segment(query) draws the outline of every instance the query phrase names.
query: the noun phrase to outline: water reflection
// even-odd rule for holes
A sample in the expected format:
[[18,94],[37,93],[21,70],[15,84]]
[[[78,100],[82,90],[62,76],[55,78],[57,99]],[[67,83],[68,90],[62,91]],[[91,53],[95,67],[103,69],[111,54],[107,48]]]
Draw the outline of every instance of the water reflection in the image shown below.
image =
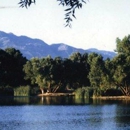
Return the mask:
[[101,105],[108,104],[110,105],[115,104],[119,104],[130,105],[130,100],[103,100],[97,99],[91,100],[93,99],[76,98],[73,96],[58,96],[56,97],[0,97],[0,105],[87,105],[91,104],[96,105]]
[[104,101],[106,100],[78,99],[77,99],[73,97],[17,97],[11,98],[0,98],[0,115],[1,113],[0,120],[0,129],[3,130],[15,130],[13,129],[24,130],[22,129],[28,130],[32,129],[33,130],[41,129],[48,130],[58,130],[56,129],[63,130],[81,130],[85,129],[90,130],[129,130],[130,128],[130,106],[129,102],[118,100],[119,101],[114,100],[114,101],[110,100]]
[[116,106],[118,107],[116,110],[116,116],[117,114],[116,118],[116,122],[118,122],[116,125],[119,127],[124,127],[128,129],[130,129],[130,104],[127,103],[129,102],[125,102],[125,105],[120,105]]
[[74,102],[74,98],[73,96],[63,97],[65,96],[61,96],[59,97],[1,97],[0,100],[0,105],[71,105],[75,104]]

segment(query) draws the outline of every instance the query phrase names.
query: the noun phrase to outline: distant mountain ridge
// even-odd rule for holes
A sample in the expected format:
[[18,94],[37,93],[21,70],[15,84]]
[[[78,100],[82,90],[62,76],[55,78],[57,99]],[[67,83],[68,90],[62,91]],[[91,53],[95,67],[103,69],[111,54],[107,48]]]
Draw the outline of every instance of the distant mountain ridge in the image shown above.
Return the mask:
[[90,53],[94,52],[100,54],[104,57],[104,59],[108,58],[112,58],[117,54],[115,53],[110,51],[100,50],[94,48],[85,50],[83,49],[76,48],[63,43],[60,43],[49,45],[43,41],[39,39],[35,39],[25,36],[17,36],[12,33],[6,33],[2,31],[0,31],[0,48],[3,49],[10,47],[16,48],[16,49],[20,50],[23,55],[24,56],[28,59],[35,57],[36,57],[40,58],[45,57],[49,55],[54,58],[55,57],[59,56],[63,58],[68,58],[72,53],[77,52],[82,53],[80,54],[86,53]]

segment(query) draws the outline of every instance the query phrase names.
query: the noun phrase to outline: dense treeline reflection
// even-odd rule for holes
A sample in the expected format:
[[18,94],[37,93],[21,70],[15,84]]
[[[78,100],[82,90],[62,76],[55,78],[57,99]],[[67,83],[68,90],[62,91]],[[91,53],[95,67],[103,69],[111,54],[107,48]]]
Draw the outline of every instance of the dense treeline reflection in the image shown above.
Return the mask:
[[[66,96],[62,96],[60,97],[1,97],[0,100],[0,106],[5,105],[9,106],[14,105],[91,105],[89,104],[94,105],[106,105],[104,104],[110,105],[119,104],[117,105],[121,104],[126,105],[130,105],[130,100],[107,100],[95,99],[75,98],[74,96],[64,97]],[[125,108],[124,111],[122,112],[125,112]]]
[[87,97],[94,96],[99,96],[103,95],[110,96],[121,95],[123,94],[129,96],[130,94],[130,64],[130,34],[122,39],[117,38],[116,43],[117,41],[117,46],[116,50],[117,54],[113,59],[104,59],[101,55],[94,53],[87,54],[89,53],[82,54],[78,53],[74,53],[68,58],[63,59],[60,57],[51,58],[51,56],[44,57],[39,59],[40,58],[33,58],[29,60],[22,56],[20,51],[13,48],[8,48],[4,50],[0,49],[0,95],[8,95],[23,96],[36,95],[40,93],[50,92],[54,93],[59,92],[74,92],[78,95]]

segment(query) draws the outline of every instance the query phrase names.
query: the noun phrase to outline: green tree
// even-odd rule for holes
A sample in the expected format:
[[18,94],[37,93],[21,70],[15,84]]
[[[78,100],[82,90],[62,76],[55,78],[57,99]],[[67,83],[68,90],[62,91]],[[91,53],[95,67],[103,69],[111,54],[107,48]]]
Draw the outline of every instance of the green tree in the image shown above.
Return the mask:
[[25,83],[24,78],[23,65],[26,64],[27,59],[24,57],[22,55],[20,51],[13,48],[9,48],[5,49],[5,51],[7,54],[6,60],[9,62],[4,66],[6,66],[5,71],[5,83],[9,85],[14,87],[18,87],[18,86],[23,84]]
[[74,78],[73,71],[74,68],[73,67],[72,61],[71,60],[66,58],[66,59],[63,60],[63,72],[62,72],[64,76],[64,85],[72,87],[73,82]]
[[120,54],[130,55],[130,35],[126,36],[125,36],[122,40],[118,38],[116,40],[116,51],[119,55]]
[[114,65],[113,61],[108,58],[109,59],[107,59],[104,61],[105,63],[104,75],[102,79],[103,84],[106,90],[114,87],[115,86],[113,82],[113,75],[115,70],[114,69],[115,63]]
[[113,80],[116,86],[120,88],[123,94],[129,96],[130,94],[130,80],[129,82],[130,74],[130,56],[127,56],[123,54],[119,54],[118,56],[113,59],[114,67]]
[[73,85],[76,86],[80,87],[85,86],[89,86],[90,84],[88,77],[89,69],[88,59],[88,55],[87,53],[83,54],[83,55],[78,52],[77,53],[73,53],[70,57],[71,61],[72,59],[73,67],[73,73],[72,71],[74,78],[74,83],[77,83]]
[[41,72],[40,68],[41,70],[41,60],[37,58],[33,58],[29,61],[26,61],[28,62],[24,65],[23,69],[26,75],[25,74],[25,79],[30,81],[32,85],[35,85],[33,86],[38,85],[39,86],[42,93],[44,93],[45,83],[43,79],[44,79],[40,73]]
[[6,79],[6,75],[9,62],[8,61],[8,55],[4,50],[0,49],[0,86],[5,86],[7,84]]
[[41,63],[40,74],[42,75],[43,79],[43,80],[47,85],[48,91],[51,92],[51,87],[54,82],[53,77],[53,68],[54,70],[53,59],[49,56],[47,57],[42,59]]
[[126,36],[122,39],[122,40],[118,38],[117,38],[116,42],[117,44],[116,52],[118,53],[116,57],[114,59],[113,57],[113,62],[115,66],[114,67],[113,80],[117,87],[119,87],[123,93],[125,95],[129,96],[130,94],[130,80],[129,82],[130,74],[130,35]]
[[34,85],[36,84],[36,76],[38,75],[38,71],[40,66],[40,60],[37,58],[32,58],[31,60],[27,61],[23,68],[23,69],[25,73],[26,74],[24,78],[26,79],[24,80],[30,80],[31,84]]
[[69,58],[70,59],[73,61],[79,62],[80,64],[82,56],[79,52],[76,52],[72,54]]
[[55,81],[54,86],[52,92],[54,92],[61,91],[59,92],[63,91],[61,92],[65,91],[65,86],[64,79],[65,81],[64,74],[64,70],[63,59],[60,57],[56,57],[55,59],[54,57],[53,68],[54,66],[53,71],[53,80]]
[[48,57],[40,59],[36,58],[34,58],[27,62],[25,66],[24,64],[24,71],[26,74],[25,79],[29,80],[27,79],[29,79],[33,85],[38,85],[40,88],[42,93],[44,93],[44,89],[48,89],[49,92],[51,92],[51,87],[54,82],[53,78],[54,76],[53,77],[54,65],[53,60],[49,55]]
[[90,83],[92,87],[102,87],[103,86],[102,79],[104,75],[104,64],[103,57],[102,56],[95,53],[91,53],[90,55],[89,53],[88,60],[90,67],[90,69],[88,77],[89,77]]

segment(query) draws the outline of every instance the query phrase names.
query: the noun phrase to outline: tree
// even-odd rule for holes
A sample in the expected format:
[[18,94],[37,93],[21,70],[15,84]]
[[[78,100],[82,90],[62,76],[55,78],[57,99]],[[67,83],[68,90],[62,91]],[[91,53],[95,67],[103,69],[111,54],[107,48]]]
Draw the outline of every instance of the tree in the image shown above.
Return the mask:
[[5,51],[7,54],[6,60],[8,61],[8,64],[6,64],[5,73],[6,71],[5,76],[5,83],[13,87],[18,87],[18,86],[23,84],[25,83],[24,78],[23,66],[26,62],[28,60],[24,57],[22,55],[20,51],[13,48],[6,48]]
[[78,52],[74,53],[69,57],[72,61],[74,61],[79,62],[80,64],[82,55]]
[[59,92],[64,91],[65,91],[65,87],[63,86],[65,86],[64,79],[65,81],[64,74],[64,64],[62,63],[64,63],[62,58],[60,57],[56,57],[55,59],[54,57],[53,63],[53,67],[54,67],[53,71],[53,75],[54,85],[52,92],[54,92],[61,91]]
[[8,55],[4,50],[0,49],[0,86],[2,86],[6,85],[6,80],[5,82],[7,70],[9,62],[8,64]]
[[53,63],[54,65],[53,60],[50,56],[46,56],[48,57],[42,59],[41,64],[41,66],[39,70],[40,71],[40,75],[42,76],[44,83],[48,84],[47,85],[47,88],[50,93],[51,91],[51,85],[54,83],[53,76],[54,78],[53,73],[54,66]]
[[53,78],[54,79],[53,71],[54,73],[54,65],[53,60],[49,55],[48,57],[40,59],[36,58],[34,58],[27,62],[25,66],[24,64],[24,71],[26,74],[25,79],[28,80],[28,78],[31,82],[31,84],[36,85],[38,85],[39,86],[42,93],[44,93],[44,89],[47,89],[50,93],[52,89],[51,88],[51,87],[54,82]]
[[122,40],[118,38],[117,37],[116,43],[117,41],[117,46],[116,50],[118,54],[113,60],[114,66],[115,64],[114,68],[113,75],[113,80],[116,86],[120,88],[123,94],[129,96],[130,94],[130,80],[129,82],[130,76],[130,35],[126,36],[122,39]]
[[[65,17],[66,18],[64,18],[66,22],[65,26],[67,26],[71,27],[71,23],[73,20],[72,21],[72,17],[75,18],[76,18],[75,15],[75,10],[77,9],[81,9],[84,3],[85,5],[86,1],[87,0],[56,0],[60,3],[58,4],[61,5],[65,7],[66,7],[65,12],[66,12]],[[26,8],[30,6],[32,3],[36,3],[36,0],[20,0],[19,5],[20,3],[20,7],[26,7]]]
[[123,54],[119,54],[118,56],[113,59],[114,68],[113,79],[115,85],[119,88],[120,88],[123,94],[129,96],[130,94],[130,80],[129,82],[130,74],[130,68],[129,70],[130,66],[130,56],[127,56]]
[[26,75],[25,74],[25,79],[30,81],[32,85],[38,85],[39,86],[42,93],[44,93],[45,83],[43,75],[42,77],[41,66],[42,68],[41,63],[41,59],[35,58],[31,59],[30,61],[26,61],[28,62],[24,65],[23,69]]
[[130,35],[126,36],[122,39],[122,40],[118,38],[116,40],[116,44],[117,42],[116,47],[116,51],[119,55],[120,54],[130,55]]
[[103,85],[105,88],[105,90],[113,88],[113,86],[115,86],[113,82],[113,75],[115,70],[114,69],[115,63],[114,65],[113,61],[108,58],[104,61],[105,63],[104,74],[102,79]]
[[72,71],[74,78],[74,84],[75,82],[77,86],[80,87],[85,86],[89,86],[90,84],[88,77],[89,69],[88,59],[88,55],[87,53],[83,54],[83,55],[78,52],[77,53],[73,53],[70,57],[71,61],[72,59],[73,65],[73,73]]
[[103,83],[102,84],[102,79],[104,75],[104,64],[103,57],[102,56],[95,53],[91,53],[90,55],[89,53],[88,60],[90,66],[89,77],[88,75],[90,82],[91,86],[94,87],[102,87]]
[[38,75],[38,71],[40,66],[40,60],[38,58],[34,58],[30,60],[26,62],[27,63],[23,66],[23,70],[25,73],[25,78],[24,76],[25,80],[29,80],[33,86],[34,85],[36,84],[36,76]]
[[64,82],[63,82],[65,86],[71,86],[72,87],[73,82],[74,78],[75,78],[73,74],[73,70],[74,68],[71,60],[66,58],[65,60],[64,58],[63,65],[63,72],[62,72],[64,76]]

